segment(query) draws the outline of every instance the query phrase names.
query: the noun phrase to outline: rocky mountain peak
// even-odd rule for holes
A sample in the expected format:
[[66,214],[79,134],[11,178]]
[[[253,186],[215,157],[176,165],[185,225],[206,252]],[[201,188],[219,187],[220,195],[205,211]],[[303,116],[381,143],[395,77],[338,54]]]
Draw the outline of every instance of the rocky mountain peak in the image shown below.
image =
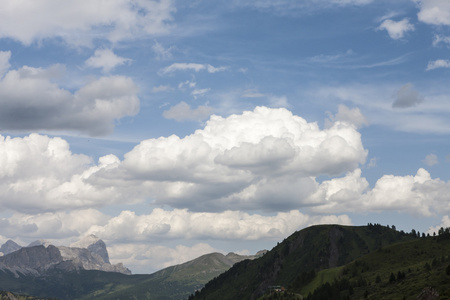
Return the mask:
[[[43,240],[38,240],[30,244],[26,247],[21,247],[12,241],[7,242],[0,249],[5,250],[4,255],[0,255],[0,270],[8,270],[17,276],[20,274],[42,275],[51,270],[55,269],[69,271],[82,269],[87,270],[98,270],[110,272],[117,272],[125,274],[131,274],[131,271],[121,264],[110,265],[109,257],[105,243],[94,235],[90,235],[73,244],[69,247],[61,246],[55,247],[50,242]],[[20,248],[16,251],[10,252],[9,251],[18,247]],[[7,250],[9,253],[5,254]]]
[[18,250],[22,248],[22,247],[13,241],[11,240],[9,240],[3,244],[0,248],[0,253],[3,253],[1,254],[6,255],[13,252]]
[[95,235],[91,234],[74,243],[73,242],[70,246],[72,247],[83,248],[87,249],[93,253],[99,255],[102,259],[104,263],[110,263],[108,254],[105,243]]

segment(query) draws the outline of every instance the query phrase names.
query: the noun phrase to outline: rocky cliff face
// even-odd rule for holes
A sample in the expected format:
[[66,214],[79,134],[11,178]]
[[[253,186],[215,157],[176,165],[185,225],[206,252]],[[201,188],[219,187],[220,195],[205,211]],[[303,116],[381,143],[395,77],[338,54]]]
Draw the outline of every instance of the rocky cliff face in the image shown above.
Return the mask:
[[83,269],[86,270],[98,270],[110,272],[117,272],[125,274],[131,274],[130,270],[126,268],[121,264],[111,265],[105,243],[94,236],[88,237],[89,243],[85,241],[80,241],[78,245],[87,247],[68,247],[62,246],[56,247],[45,242],[39,241],[33,243],[37,245],[25,247],[0,257],[0,270],[8,270],[14,273],[17,278],[21,274],[28,274],[37,276],[42,275],[51,270],[58,269],[60,270],[71,271]]
[[19,273],[26,274],[39,275],[58,263],[62,262],[62,257],[59,250],[54,246],[47,247],[40,245],[41,246],[28,247],[24,247],[16,251],[1,257],[0,258],[0,269],[8,270],[14,273],[18,277]]
[[108,254],[105,243],[94,235],[90,235],[77,242],[70,245],[71,247],[84,248],[88,249],[89,251],[98,255],[101,257],[104,263],[110,263]]

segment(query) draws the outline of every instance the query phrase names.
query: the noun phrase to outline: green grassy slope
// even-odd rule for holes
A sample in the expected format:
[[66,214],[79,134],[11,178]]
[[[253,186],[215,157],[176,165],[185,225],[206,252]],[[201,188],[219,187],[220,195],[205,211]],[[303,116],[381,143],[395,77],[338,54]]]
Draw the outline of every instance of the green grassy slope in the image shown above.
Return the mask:
[[425,288],[430,287],[440,295],[439,299],[450,299],[450,236],[440,236],[438,237],[427,237],[386,247],[362,257],[343,267],[324,270],[318,273],[312,281],[305,285],[293,286],[292,290],[304,295],[311,294],[310,299],[416,299]]
[[352,261],[381,247],[417,238],[380,225],[362,226],[357,227],[353,226],[321,225],[310,227],[295,233],[279,244],[261,258],[253,261],[245,261],[234,265],[231,269],[209,282],[201,292],[195,295],[190,299],[257,299],[265,293],[269,286],[276,285],[288,287],[297,285],[305,280],[311,272],[341,266]]
[[0,300],[53,300],[50,298],[39,298],[31,296],[24,295],[20,295],[5,291],[0,291]]

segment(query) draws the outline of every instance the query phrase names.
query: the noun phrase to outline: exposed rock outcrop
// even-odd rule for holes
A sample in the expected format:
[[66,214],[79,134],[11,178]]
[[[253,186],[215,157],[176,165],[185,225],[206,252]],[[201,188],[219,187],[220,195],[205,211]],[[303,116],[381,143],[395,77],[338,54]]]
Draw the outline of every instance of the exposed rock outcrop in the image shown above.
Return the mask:
[[101,240],[94,236],[90,236],[75,244],[83,247],[68,247],[62,246],[56,247],[45,241],[38,241],[34,242],[27,247],[20,248],[20,249],[0,257],[0,270],[10,270],[17,278],[21,274],[35,275],[36,276],[43,275],[47,272],[55,269],[67,271],[82,270],[97,270],[111,272],[117,272],[125,274],[131,274],[130,270],[124,267],[121,263],[114,265],[110,264],[108,254],[105,243]]
[[94,235],[93,236],[92,234],[87,236],[79,241],[70,245],[71,247],[84,248],[85,248],[94,253],[100,256],[105,263],[110,263],[106,245],[103,241]]

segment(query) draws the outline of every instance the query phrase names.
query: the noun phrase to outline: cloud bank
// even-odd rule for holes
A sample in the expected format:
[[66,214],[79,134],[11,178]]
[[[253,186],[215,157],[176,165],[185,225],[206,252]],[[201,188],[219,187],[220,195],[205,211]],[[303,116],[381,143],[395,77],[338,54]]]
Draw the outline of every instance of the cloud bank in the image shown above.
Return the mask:
[[[203,128],[183,138],[173,136],[144,140],[120,159],[112,154],[101,157],[95,164],[89,156],[72,153],[66,140],[35,134],[16,138],[2,137],[0,144],[1,169],[0,174],[0,208],[14,213],[11,217],[0,219],[3,234],[7,237],[69,239],[93,233],[110,243],[114,259],[129,262],[138,270],[138,260],[159,267],[176,262],[170,254],[158,260],[151,257],[159,248],[143,246],[153,242],[184,240],[189,241],[211,240],[232,241],[276,240],[308,225],[326,223],[352,224],[346,213],[379,212],[401,210],[412,215],[431,216],[437,213],[450,213],[450,183],[434,178],[424,169],[419,169],[414,176],[383,175],[371,189],[360,168],[365,163],[367,154],[355,125],[350,122],[337,120],[325,129],[320,129],[316,123],[311,123],[283,108],[277,109],[258,107],[253,110],[227,117],[212,115]],[[114,217],[102,213],[97,209],[110,204],[131,204],[140,202],[161,205],[169,209],[156,208],[147,214],[138,214],[131,210],[124,210]],[[183,247],[190,248],[193,258],[212,250],[208,244],[197,244],[189,246],[162,247],[174,255]],[[360,111],[341,108],[337,118],[362,120]],[[143,247],[148,251],[137,259],[133,253]],[[328,175],[330,180],[317,181],[317,176]]]
[[[302,209],[327,214],[333,213],[388,210],[404,207],[412,214],[431,215],[439,209],[446,210],[450,188],[449,183],[431,177],[426,170],[420,168],[415,176],[403,176],[385,175],[377,181],[374,188],[370,190],[367,180],[361,176],[360,166],[365,163],[367,153],[362,144],[360,135],[353,124],[337,121],[330,127],[322,130],[314,123],[309,123],[285,109],[259,108],[225,118],[213,115],[203,128],[184,138],[174,136],[145,140],[123,156],[123,161],[113,155],[102,156],[96,164],[87,156],[71,153],[68,143],[62,139],[34,134],[21,138],[2,137],[0,149],[2,159],[0,207],[22,213],[41,213],[71,209],[90,209],[116,203],[130,204],[145,201],[155,204],[168,206],[181,211],[219,213],[232,210],[279,212]],[[174,232],[172,226],[159,225],[151,229],[161,233]],[[321,174],[332,177],[320,183],[315,178]]]

